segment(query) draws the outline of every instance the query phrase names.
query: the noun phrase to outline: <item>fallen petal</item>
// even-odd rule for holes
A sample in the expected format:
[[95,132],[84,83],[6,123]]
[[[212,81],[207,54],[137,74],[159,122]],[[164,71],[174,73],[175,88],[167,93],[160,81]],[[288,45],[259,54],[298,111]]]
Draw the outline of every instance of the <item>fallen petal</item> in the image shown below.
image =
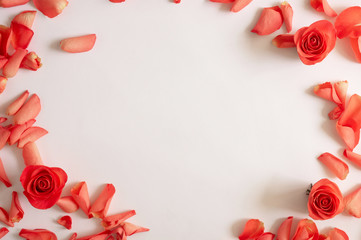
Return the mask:
[[24,25],[14,22],[12,22],[11,25],[12,37],[11,42],[14,48],[16,49],[20,48],[22,49],[26,49],[30,43],[31,40],[34,34],[34,33],[31,29]]
[[330,120],[335,120],[339,118],[343,112],[343,109],[338,106],[336,106],[328,115]]
[[232,3],[236,0],[210,0],[211,2],[224,3]]
[[45,229],[37,229],[33,230],[27,229],[22,229],[19,234],[19,236],[24,238],[28,240],[57,240],[57,239],[56,235],[52,232]]
[[327,0],[311,0],[311,6],[316,10],[320,12],[324,12],[327,16],[332,17],[336,17],[337,15],[337,14],[330,6]]
[[[0,68],[1,70],[6,63],[7,63],[8,60],[9,59],[4,56],[0,55]],[[1,42],[1,34],[0,36],[0,44]]]
[[346,196],[344,197],[345,209],[346,212],[351,215],[358,218],[361,218],[361,187],[360,187],[354,191]]
[[125,0],[109,0],[110,2],[117,3],[125,2]]
[[112,229],[118,226],[123,222],[136,214],[135,210],[131,210],[126,212],[118,214],[105,217],[104,216],[102,223],[101,221],[101,225],[107,230],[110,229]]
[[329,233],[329,236],[330,240],[349,240],[349,238],[347,234],[342,230],[337,228],[333,228]]
[[1,93],[5,90],[8,80],[8,79],[2,76],[0,76],[0,93]]
[[66,229],[70,230],[72,227],[72,218],[70,216],[66,215],[67,216],[64,216],[59,219],[58,220],[57,222],[61,225],[65,227]]
[[361,155],[358,154],[353,152],[353,151],[346,149],[345,149],[343,153],[345,157],[360,168],[361,168]]
[[0,124],[1,124],[7,121],[7,118],[3,117],[0,117]]
[[239,240],[243,240],[254,239],[262,235],[264,231],[264,223],[257,219],[250,219],[252,220],[248,220],[243,231],[239,237]]
[[23,5],[29,2],[31,0],[0,0],[0,7],[7,8],[16,6]]
[[63,9],[68,5],[68,1],[66,0],[33,0],[33,2],[36,8],[45,15],[50,18],[53,18],[62,13]]
[[26,55],[21,63],[20,67],[22,68],[29,69],[29,70],[36,71],[42,66],[41,59],[35,52],[31,52]]
[[0,55],[7,57],[8,55],[8,51],[9,49],[12,32],[10,28],[6,26],[0,25],[0,33],[1,37],[0,48]]
[[259,237],[255,240],[273,240],[275,236],[276,235],[270,232],[265,232],[267,233],[264,233]]
[[252,3],[252,0],[235,0],[231,9],[232,12],[238,12],[248,5],[251,1]]
[[18,222],[23,218],[24,214],[24,212],[21,206],[19,201],[17,192],[13,191],[12,196],[12,201],[10,210],[9,215],[9,221],[13,223]]
[[314,240],[318,239],[319,234],[318,231],[316,224],[311,220],[307,219],[302,219],[304,220],[300,220],[297,226],[297,228],[292,240],[298,240],[305,239]]
[[0,208],[0,222],[2,222],[7,225],[11,227],[14,227],[14,224],[13,223],[9,221],[9,216],[6,210],[1,207]]
[[268,35],[272,33],[281,28],[283,21],[281,10],[277,5],[276,7],[266,8],[264,8],[258,21],[256,25],[251,31],[252,32],[256,33],[259,35]]
[[296,47],[295,43],[294,42],[294,35],[290,34],[283,34],[276,36],[272,41],[273,45],[279,48],[289,48]]
[[9,231],[7,228],[4,227],[0,229],[0,239],[4,237]]
[[78,210],[79,206],[78,205],[74,200],[72,196],[65,196],[67,197],[62,197],[57,201],[56,205],[60,207],[64,212],[68,213],[72,213]]
[[293,220],[293,219],[292,215],[285,220],[283,221],[278,230],[277,235],[277,240],[289,240],[290,236],[291,228]]
[[348,165],[342,161],[342,160],[327,152],[322,154],[317,158],[332,172],[332,173],[336,175],[339,179],[344,180],[347,176],[349,172],[349,170]]
[[25,145],[23,148],[23,153],[22,153],[24,161],[25,166],[32,165],[43,165],[43,163],[40,154],[36,145],[34,142],[30,142],[26,144]]
[[350,38],[350,43],[354,54],[355,54],[356,59],[360,64],[361,62],[361,58],[360,41],[360,37],[356,38]]
[[141,227],[128,222],[122,222],[120,225],[123,229],[126,235],[126,236],[130,236],[134,234],[142,232],[146,232],[150,230],[147,228]]
[[181,1],[182,0],[174,0],[174,3],[179,4]]
[[67,52],[72,53],[78,53],[90,51],[93,47],[95,43],[96,39],[96,35],[94,34],[88,34],[90,35],[86,35],[77,37],[68,38],[61,41],[60,44],[61,49]]
[[315,86],[313,90],[315,94],[316,95],[329,101],[332,101],[333,103],[332,90],[333,88],[331,83],[329,82],[324,82],[326,83],[319,84],[316,86]]
[[36,16],[36,11],[24,11],[17,15],[16,15],[12,21],[13,22],[24,25],[25,26],[31,29]]
[[18,70],[23,59],[26,55],[28,52],[27,50],[19,48],[20,49],[17,49],[15,53],[11,56],[10,57],[8,61],[3,68],[3,75],[8,78],[14,77],[18,71]]
[[23,148],[26,144],[30,142],[34,142],[40,138],[48,133],[48,131],[40,127],[31,127],[24,131],[19,140],[18,147],[19,148]]
[[29,95],[29,91],[27,89],[25,92],[21,94],[18,98],[9,105],[6,111],[6,114],[10,116],[11,116],[17,113],[20,108],[22,107]]
[[288,33],[292,31],[293,12],[293,10],[290,4],[286,1],[285,1],[281,3],[280,7],[284,21],[285,21],[286,28]]
[[76,240],[77,238],[77,233],[73,233],[71,237],[70,236],[69,240]]
[[0,149],[2,149],[6,144],[11,133],[9,130],[1,126],[0,127]]
[[[345,108],[346,102],[347,93],[348,85],[348,81],[344,80],[346,81],[339,81],[333,84],[335,94],[333,93],[334,102],[337,104],[342,104],[342,107]],[[335,95],[336,95],[339,101],[336,101],[336,99]]]
[[[110,230],[108,230],[92,235],[79,238],[76,240],[107,240],[107,239],[111,232]],[[124,240],[126,240],[125,238]]]
[[13,145],[14,144],[19,140],[21,136],[24,132],[26,130],[33,125],[36,121],[35,119],[32,119],[23,124],[19,125],[17,125],[13,126],[11,130],[11,134],[9,138],[9,145]]
[[89,215],[89,209],[90,203],[88,191],[86,182],[81,182],[77,184],[71,189],[71,194],[74,200],[77,204],[88,217]]
[[41,105],[39,97],[35,94],[33,94],[25,104],[18,110],[14,116],[13,120],[15,124],[23,124],[32,119],[35,119],[40,112],[41,108]]
[[115,188],[114,188],[113,184],[107,184],[99,196],[91,206],[89,212],[90,215],[97,218],[104,218],[106,215],[113,196],[114,196],[115,192]]
[[354,6],[346,9],[340,13],[337,17],[335,21],[335,27],[337,31],[337,37],[341,39],[345,37],[357,38],[361,36],[361,7],[357,6]]
[[12,185],[9,179],[8,178],[4,168],[3,163],[0,157],[0,181],[4,183],[6,187],[11,187]]

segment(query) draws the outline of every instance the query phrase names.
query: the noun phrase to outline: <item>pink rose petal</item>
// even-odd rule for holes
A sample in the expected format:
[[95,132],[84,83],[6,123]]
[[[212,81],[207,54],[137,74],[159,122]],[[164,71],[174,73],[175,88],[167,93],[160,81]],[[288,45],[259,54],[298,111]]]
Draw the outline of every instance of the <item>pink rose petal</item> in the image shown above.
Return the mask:
[[19,140],[21,136],[25,131],[26,130],[32,126],[36,121],[35,119],[32,119],[21,125],[16,125],[11,128],[11,134],[9,138],[9,145],[13,145],[14,144]]
[[36,8],[45,15],[50,18],[53,18],[59,15],[64,9],[68,4],[68,1],[66,0],[33,0],[33,2]]
[[293,10],[290,4],[287,1],[283,1],[280,6],[282,13],[283,18],[285,22],[286,28],[288,33],[292,31],[293,12]]
[[290,34],[282,34],[277,36],[272,40],[272,44],[277,47],[280,48],[289,48],[296,47],[295,43],[294,42],[294,35]]
[[361,218],[361,187],[360,187],[354,191],[346,196],[344,197],[345,209],[346,212],[351,215],[358,218]]
[[277,235],[277,240],[288,240],[290,239],[290,235],[293,219],[292,215],[285,220],[283,221],[278,230]]
[[17,15],[16,15],[12,21],[13,22],[24,25],[25,26],[31,29],[36,16],[37,11],[24,11]]
[[23,5],[29,2],[31,0],[0,0],[0,7],[7,8],[16,6]]
[[131,223],[126,222],[122,222],[120,225],[123,229],[126,235],[126,236],[130,236],[134,234],[142,232],[146,232],[150,230],[147,228],[142,227],[135,225]]
[[361,168],[361,155],[358,154],[353,152],[353,151],[346,149],[345,149],[343,153],[344,156],[349,160],[360,168]]
[[3,69],[3,73],[4,77],[9,78],[10,78],[14,77],[17,73],[21,63],[24,58],[28,52],[28,51],[24,49],[18,48],[15,53],[11,56],[10,57],[7,63],[4,65]]
[[12,196],[12,200],[11,207],[9,213],[9,221],[12,223],[18,222],[23,218],[24,214],[24,212],[21,206],[19,201],[17,192],[13,191]]
[[311,0],[311,6],[316,10],[320,12],[324,12],[327,16],[332,17],[336,17],[337,15],[337,14],[330,6],[327,0]]
[[9,231],[7,228],[4,227],[0,229],[0,239],[4,237]]
[[56,235],[52,232],[45,229],[38,229],[32,230],[26,229],[22,229],[19,234],[19,236],[28,240],[57,240],[57,239]]
[[6,144],[8,140],[11,133],[9,130],[1,126],[0,127],[0,149],[2,149]]
[[252,2],[252,0],[235,0],[231,9],[232,12],[238,12],[240,11]]

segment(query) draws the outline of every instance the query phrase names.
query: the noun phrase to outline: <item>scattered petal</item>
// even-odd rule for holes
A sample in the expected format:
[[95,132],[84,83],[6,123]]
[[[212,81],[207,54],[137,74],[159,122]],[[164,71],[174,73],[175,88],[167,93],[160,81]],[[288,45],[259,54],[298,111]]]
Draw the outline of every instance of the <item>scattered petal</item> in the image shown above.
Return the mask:
[[57,240],[57,239],[56,235],[52,232],[45,229],[38,229],[32,230],[26,229],[22,229],[19,234],[19,236],[28,240]]
[[292,215],[285,220],[283,221],[278,230],[277,235],[277,240],[289,240],[290,236],[291,228],[293,219]]
[[108,230],[95,234],[92,235],[79,238],[76,240],[106,240],[111,233],[111,231],[109,230]]
[[249,220],[248,220],[243,231],[239,237],[239,240],[243,240],[254,239],[262,235],[264,231],[264,223],[257,219],[251,219]]
[[71,237],[70,236],[69,240],[76,240],[77,238],[77,233],[73,233]]
[[354,54],[355,54],[356,59],[360,64],[361,62],[361,56],[360,41],[360,37],[356,37],[358,38],[350,38],[350,43]]
[[9,221],[9,216],[6,210],[1,207],[0,208],[0,222],[2,222],[7,225],[11,227],[14,227],[14,224],[13,223]]
[[57,222],[61,225],[65,227],[66,229],[70,230],[72,227],[72,218],[70,216],[66,215],[67,216],[64,216],[59,219],[58,220]]
[[0,0],[0,7],[7,8],[16,6],[23,5],[29,2],[31,0]]
[[280,7],[282,14],[283,17],[285,22],[286,28],[288,33],[292,31],[293,12],[293,10],[290,4],[286,1],[285,1],[281,3]]
[[0,229],[0,239],[4,237],[9,231],[7,228],[4,227]]
[[235,0],[231,9],[232,12],[238,12],[248,5],[248,4],[252,2],[252,0]]
[[1,37],[0,48],[0,55],[7,57],[8,55],[8,51],[9,49],[12,32],[10,28],[2,25],[0,25],[0,33]]
[[117,3],[125,2],[125,0],[109,0],[110,2]]
[[6,143],[8,140],[11,133],[9,130],[1,126],[0,127],[0,149],[2,149],[6,144]]
[[279,48],[289,48],[296,47],[295,43],[294,42],[294,35],[290,34],[283,34],[276,36],[272,41],[273,45]]
[[349,214],[357,218],[361,218],[361,187],[360,187],[354,191],[346,196],[344,198],[345,207],[345,211]]
[[0,93],[1,93],[5,90],[8,80],[8,79],[2,76],[0,76]]
[[3,163],[0,157],[0,181],[4,183],[6,187],[11,187],[12,185],[9,179],[8,178],[4,168]]
[[329,236],[330,240],[349,240],[349,238],[346,233],[342,230],[337,228],[332,229],[329,233]]
[[[7,63],[8,60],[9,59],[4,56],[0,55],[0,68],[1,70],[6,63]],[[1,42],[1,34],[0,36],[0,44]]]
[[324,12],[327,16],[332,17],[336,17],[337,15],[337,14],[330,6],[327,0],[311,0],[310,3],[312,7],[316,10],[320,12]]
[[22,12],[16,16],[14,18],[12,21],[13,22],[24,25],[25,26],[31,29],[36,16],[36,11],[24,11]]
[[39,97],[35,94],[33,94],[25,104],[18,110],[14,116],[13,120],[15,124],[23,124],[32,119],[35,119],[40,112],[41,108],[41,105]]
[[19,222],[23,217],[24,216],[24,212],[21,206],[19,201],[17,192],[13,191],[12,196],[12,201],[10,210],[9,215],[9,221],[12,223]]
[[210,0],[211,2],[224,3],[232,3],[236,1],[234,0]]
[[94,34],[88,34],[90,35],[86,35],[77,37],[68,38],[61,41],[60,44],[61,49],[67,52],[72,53],[78,53],[90,51],[93,47],[95,43],[96,39],[96,35]]
[[15,49],[21,48],[22,49],[26,49],[30,43],[31,40],[34,34],[34,33],[31,29],[24,25],[14,22],[12,22],[11,25],[12,37],[11,42]]
[[277,6],[276,7],[264,8],[258,21],[256,25],[251,31],[252,32],[256,33],[259,35],[268,35],[272,33],[281,28],[283,21],[282,13],[281,9]]
[[35,143],[34,142],[30,142],[26,144],[25,145],[23,148],[23,153],[22,153],[24,161],[25,166],[32,165],[43,165],[43,163],[38,149]]
[[335,21],[335,26],[337,33],[338,38],[342,39],[346,37],[357,38],[361,36],[361,7],[357,6],[355,6],[346,9],[340,13],[337,17]]
[[306,219],[302,219],[304,220],[300,220],[297,226],[297,228],[292,240],[299,240],[303,239],[312,240],[318,240],[319,233],[316,225],[312,220]]
[[89,215],[90,215],[93,217],[100,218],[104,218],[106,215],[113,196],[114,196],[115,192],[115,188],[114,188],[113,184],[107,184],[99,196],[91,206],[89,211]]
[[135,225],[131,223],[126,222],[122,222],[121,224],[120,222],[120,225],[123,229],[126,235],[126,236],[130,236],[134,234],[142,232],[146,232],[150,230],[147,228],[142,227]]
[[35,52],[31,52],[26,55],[21,63],[20,67],[22,68],[29,69],[29,70],[36,71],[42,66],[41,59]]
[[62,197],[57,201],[56,205],[60,207],[64,212],[68,213],[72,213],[78,210],[79,206],[77,204],[74,200],[72,196],[65,196],[67,197]]
[[89,215],[89,211],[90,203],[88,191],[86,182],[81,182],[77,184],[71,189],[71,194],[74,200],[77,204],[88,217]]
[[0,124],[1,124],[7,121],[7,118],[3,117],[0,117]]
[[358,154],[353,152],[353,151],[346,149],[345,149],[343,153],[344,156],[349,160],[360,168],[361,168],[361,155]]
[[112,229],[118,226],[123,222],[136,214],[135,210],[131,210],[126,212],[118,214],[105,217],[104,217],[102,222],[101,223],[102,225],[106,230],[111,229]]
[[342,161],[342,160],[331,154],[327,152],[322,154],[317,158],[319,159],[332,173],[336,175],[339,179],[344,180],[347,176],[349,172],[349,169],[347,164]]
[[36,121],[35,119],[32,119],[23,124],[19,125],[17,125],[13,126],[11,130],[11,134],[9,138],[9,145],[13,145],[14,144],[19,140],[21,136],[24,132],[26,130],[33,125]]
[[26,55],[28,52],[27,50],[19,48],[20,49],[17,49],[15,53],[11,56],[10,57],[7,63],[4,65],[3,70],[3,75],[8,78],[11,78],[15,76],[18,71],[18,70],[23,59]]
[[174,3],[179,4],[181,1],[182,0],[174,0]]
[[33,2],[36,8],[45,15],[50,18],[53,18],[59,15],[68,4],[68,1],[66,0],[33,0]]
[[9,105],[6,111],[6,114],[10,116],[15,115],[23,105],[28,97],[29,95],[29,91],[27,90],[19,96],[16,100]]
[[267,233],[263,233],[259,238],[258,236],[257,240],[273,240],[275,236],[276,235],[270,232],[265,232]]
[[343,109],[341,107],[337,106],[328,114],[330,120],[336,120],[340,117],[343,112]]
[[40,127],[31,127],[24,131],[19,140],[18,147],[19,148],[23,148],[26,144],[30,142],[34,142],[40,138],[48,133],[48,131]]

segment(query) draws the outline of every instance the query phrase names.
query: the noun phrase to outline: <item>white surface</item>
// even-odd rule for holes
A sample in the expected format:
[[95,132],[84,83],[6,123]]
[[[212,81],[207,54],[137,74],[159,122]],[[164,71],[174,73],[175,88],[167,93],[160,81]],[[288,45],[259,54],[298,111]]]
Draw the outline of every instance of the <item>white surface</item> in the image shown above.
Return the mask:
[[[21,70],[14,79],[10,79],[6,91],[0,97],[2,113],[9,102],[26,89],[40,96],[43,106],[42,112],[37,118],[37,125],[46,128],[50,133],[37,142],[45,163],[50,166],[61,166],[69,175],[69,189],[73,183],[83,180],[87,181],[92,200],[96,197],[104,183],[113,183],[117,190],[108,214],[134,208],[139,214],[129,221],[150,228],[151,232],[135,235],[130,238],[141,240],[182,240],[187,239],[228,240],[235,239],[241,231],[247,218],[258,218],[265,222],[266,230],[276,231],[282,219],[291,215],[299,219],[307,217],[306,198],[304,193],[310,183],[328,176],[339,185],[343,193],[347,193],[359,183],[361,172],[350,164],[350,173],[347,179],[341,182],[328,173],[315,158],[325,150],[339,155],[343,146],[334,129],[334,122],[327,120],[327,114],[333,105],[311,95],[311,88],[316,84],[327,81],[350,80],[350,93],[361,93],[361,67],[353,59],[346,41],[338,41],[336,49],[321,63],[314,66],[304,66],[293,49],[277,49],[271,45],[271,38],[286,31],[284,27],[270,36],[262,37],[250,33],[262,9],[279,3],[263,0],[255,1],[237,15],[228,11],[230,6],[213,3],[203,0],[184,0],[178,6],[166,0],[134,0],[119,4],[113,4],[105,0],[72,1],[60,16],[50,20],[39,13],[34,25],[35,35],[29,49],[37,52],[42,58],[44,66],[37,72]],[[21,202],[25,210],[25,217],[11,232],[7,239],[14,239],[21,228],[46,228],[57,233],[60,239],[67,239],[72,234],[54,222],[64,214],[56,207],[47,211],[35,210],[21,195]],[[2,207],[8,208],[11,190],[22,191],[18,178],[23,168],[20,151],[12,147],[8,147],[0,153],[15,188],[7,189],[0,185]],[[58,45],[59,39],[95,32],[98,37],[95,47],[90,53],[70,54],[59,51]],[[360,219],[340,215],[331,220],[316,221],[319,228],[337,227],[346,231],[352,239],[361,239]],[[325,17],[309,8],[307,1],[290,0],[295,12],[294,30]],[[102,230],[96,219],[88,220],[80,211],[73,215],[74,229],[81,236]],[[8,25],[12,17],[22,10],[33,9],[32,5],[8,9],[0,9],[0,22]],[[355,0],[345,3],[329,0],[337,12],[359,2]]]

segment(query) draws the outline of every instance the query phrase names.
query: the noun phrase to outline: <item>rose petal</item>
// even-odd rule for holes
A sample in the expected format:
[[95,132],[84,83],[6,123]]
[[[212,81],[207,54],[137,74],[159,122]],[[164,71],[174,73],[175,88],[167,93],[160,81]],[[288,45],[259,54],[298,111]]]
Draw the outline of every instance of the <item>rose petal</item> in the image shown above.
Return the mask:
[[0,117],[0,124],[1,124],[7,121],[7,118],[3,117]]
[[20,48],[22,49],[26,49],[30,43],[31,40],[34,34],[34,33],[31,29],[24,25],[14,22],[12,22],[11,25],[12,37],[11,41],[14,48],[16,49]]
[[112,232],[109,230],[108,230],[95,234],[79,238],[76,240],[106,240],[109,235]]
[[10,28],[2,25],[0,25],[0,33],[1,37],[0,48],[0,55],[7,57],[8,55],[8,51],[9,49],[12,32]]
[[349,169],[347,164],[340,159],[331,154],[327,152],[322,154],[317,158],[319,159],[332,173],[336,175],[339,179],[344,180],[347,176],[349,172]]
[[77,204],[74,200],[72,196],[65,196],[67,197],[62,197],[57,201],[56,205],[60,207],[64,212],[68,213],[72,213],[78,210],[79,206]]
[[264,231],[264,223],[257,219],[251,219],[249,220],[248,220],[245,226],[243,231],[239,237],[239,240],[243,240],[254,239],[262,235]]
[[4,183],[6,187],[11,187],[12,185],[9,179],[8,178],[4,168],[3,163],[0,157],[0,181]]
[[[341,104],[343,108],[345,108],[346,102],[347,92],[348,86],[348,82],[346,81],[339,81],[333,84],[333,85],[335,93],[333,93],[334,102],[337,104]],[[337,102],[336,97],[336,95],[338,100]]]
[[210,0],[211,2],[224,3],[232,3],[236,0]]
[[19,236],[24,238],[28,240],[57,240],[57,239],[56,235],[52,232],[45,229],[37,229],[33,230],[27,229],[22,229],[19,234]]
[[74,200],[77,204],[88,217],[89,215],[89,209],[90,203],[88,191],[86,182],[81,182],[77,184],[71,189],[71,194]]
[[95,43],[96,39],[96,35],[94,34],[88,34],[90,35],[86,35],[77,37],[68,38],[61,41],[60,44],[61,49],[67,52],[72,53],[78,53],[90,51],[93,47]]
[[8,61],[3,68],[3,73],[4,77],[10,78],[15,76],[18,71],[18,70],[23,59],[26,55],[28,52],[28,51],[24,49],[18,48],[15,53],[11,56],[10,57]]
[[307,219],[302,219],[304,220],[300,220],[297,226],[297,228],[292,240],[299,240],[304,239],[317,240],[319,235],[317,227],[315,223],[311,220]]
[[336,17],[337,15],[337,13],[332,9],[327,1],[328,0],[311,0],[310,5],[316,10],[320,12],[324,12],[327,16],[332,17]]
[[106,215],[113,196],[114,196],[115,192],[115,188],[114,188],[113,184],[107,184],[101,193],[92,205],[90,206],[89,215],[93,217],[100,218],[104,218]]
[[23,5],[29,2],[31,0],[0,0],[0,7],[7,8],[16,6]]
[[105,217],[104,217],[102,222],[101,223],[101,224],[106,230],[114,228],[118,226],[123,222],[136,214],[135,210],[131,210],[126,212],[118,214]]
[[4,227],[0,229],[0,239],[4,237],[9,231],[7,228]]
[[232,12],[238,12],[248,5],[248,4],[252,2],[252,0],[235,0],[231,9]]
[[66,215],[67,216],[64,216],[59,219],[58,220],[57,222],[61,225],[65,227],[66,229],[70,230],[72,227],[72,218],[70,216]]
[[349,160],[360,168],[361,168],[361,155],[358,154],[353,152],[353,151],[346,149],[345,149],[343,153],[344,156]]
[[337,37],[341,39],[345,37],[357,38],[361,36],[361,7],[357,6],[355,6],[346,9],[339,14],[335,21],[335,27],[337,31]]
[[70,236],[69,240],[76,240],[77,236],[77,233],[73,233],[71,237]]
[[344,197],[345,209],[346,212],[351,215],[358,218],[361,218],[361,187],[360,187],[356,189],[356,190]]
[[42,66],[41,59],[35,52],[29,52],[24,58],[20,66],[22,68],[28,69],[34,71],[36,71]]
[[360,41],[360,37],[356,38],[350,38],[350,43],[354,54],[355,54],[356,59],[360,64],[361,62],[361,58]]
[[281,3],[280,7],[282,14],[286,27],[288,33],[292,31],[293,12],[293,10],[290,4],[286,1],[285,1]]
[[259,237],[255,240],[273,240],[275,236],[276,235],[270,232],[265,232],[267,233],[264,233]]
[[181,1],[182,0],[174,0],[174,3],[179,4]]
[[130,236],[134,234],[142,232],[146,232],[150,230],[147,228],[142,227],[135,225],[131,223],[126,222],[122,222],[121,224],[120,222],[120,225],[123,229],[126,235],[126,236]]
[[296,47],[295,43],[294,42],[294,35],[290,34],[283,34],[276,36],[272,41],[273,45],[279,48],[289,48]]
[[117,3],[125,2],[125,0],[109,0],[110,2]]
[[0,127],[0,149],[2,149],[6,144],[11,133],[9,130],[1,126]]
[[19,201],[17,192],[13,191],[12,196],[12,200],[11,207],[9,213],[9,221],[13,223],[18,222],[23,218],[24,214],[24,212],[21,206]]
[[[6,63],[7,63],[8,59],[4,56],[0,55],[0,68],[1,70]],[[0,44],[1,42],[1,34],[0,36]]]
[[256,33],[259,35],[268,35],[272,33],[281,28],[283,21],[281,9],[277,6],[276,7],[266,8],[264,8],[258,21],[256,25],[251,31],[252,32]]
[[9,216],[6,210],[1,207],[0,208],[0,221],[7,225],[11,227],[14,227],[14,224],[13,223],[9,221]]
[[26,130],[33,125],[36,121],[35,119],[32,119],[23,124],[19,125],[17,125],[13,126],[11,130],[11,134],[9,138],[9,145],[13,145],[14,144],[19,140],[21,136],[24,132]]
[[8,79],[2,76],[0,76],[0,93],[1,93],[5,90],[7,83]]
[[32,119],[35,119],[40,112],[41,108],[41,105],[39,97],[35,94],[33,94],[25,104],[18,110],[14,116],[13,120],[15,124],[23,124]]
[[282,223],[279,228],[277,232],[277,240],[289,240],[290,236],[291,228],[293,219],[292,215],[282,222]]
[[43,163],[39,152],[37,147],[35,143],[32,142],[28,142],[23,148],[23,153],[22,153],[24,161],[25,166],[32,165],[43,165]]
[[19,148],[23,148],[26,144],[30,142],[34,142],[40,138],[48,133],[48,131],[40,127],[31,127],[24,131],[19,140],[18,147]]
[[333,228],[335,229],[332,229],[329,233],[330,240],[349,240],[349,238],[346,233],[342,230],[337,228]]
[[68,4],[68,1],[66,0],[33,0],[33,2],[36,8],[45,15],[50,18],[53,18],[59,15]]
[[346,144],[349,149],[352,150],[355,148],[359,141],[360,134],[361,120],[361,97],[355,94],[350,98],[349,103],[347,107],[342,115],[339,119],[336,125],[337,132]]
[[323,234],[320,234],[318,240],[330,240],[327,235]]
[[22,107],[29,95],[29,91],[27,89],[25,92],[21,94],[18,98],[9,105],[6,111],[6,114],[10,116],[11,116],[17,113],[20,108]]
[[24,25],[25,26],[31,29],[36,16],[36,11],[24,11],[17,15],[16,15],[12,21],[13,22]]

